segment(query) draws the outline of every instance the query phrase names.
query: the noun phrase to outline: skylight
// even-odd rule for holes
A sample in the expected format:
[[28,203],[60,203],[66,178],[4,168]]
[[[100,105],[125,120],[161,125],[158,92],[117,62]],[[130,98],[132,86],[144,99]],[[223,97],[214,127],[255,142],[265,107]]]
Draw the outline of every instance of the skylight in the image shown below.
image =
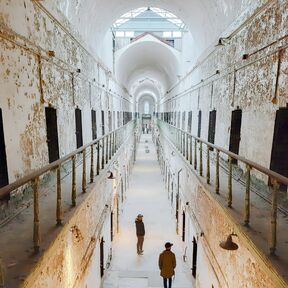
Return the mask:
[[[182,21],[182,20],[170,12],[167,11],[159,8],[151,7],[142,7],[137,9],[136,9],[122,15],[113,25],[114,30],[118,30],[121,29],[121,25],[122,25],[133,19],[134,19],[138,16],[139,20],[148,20],[146,21],[153,20],[155,21],[160,20],[166,20],[175,25],[181,31],[185,29],[185,25]],[[154,17],[149,19],[144,16],[143,17],[142,19],[141,14],[147,11],[152,11],[158,15],[158,19]]]

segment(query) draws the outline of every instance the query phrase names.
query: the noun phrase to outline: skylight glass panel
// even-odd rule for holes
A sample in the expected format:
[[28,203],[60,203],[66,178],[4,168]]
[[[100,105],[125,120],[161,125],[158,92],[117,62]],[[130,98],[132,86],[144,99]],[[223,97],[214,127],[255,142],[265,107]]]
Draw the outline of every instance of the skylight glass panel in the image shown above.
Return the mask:
[[[133,19],[140,15],[146,11],[154,11],[152,12],[158,14],[159,18],[162,18],[169,22],[178,27],[179,30],[185,29],[185,24],[178,18],[173,14],[165,10],[159,8],[151,7],[152,8],[146,7],[143,7],[136,9],[122,15],[112,26],[116,29],[122,30],[120,26]],[[149,19],[146,20],[149,21]]]
[[182,32],[180,31],[173,31],[173,38],[181,38],[182,36]]
[[125,33],[125,37],[134,37],[134,33],[135,35],[134,31],[128,31],[126,32]]
[[116,37],[124,37],[125,35],[126,34],[122,31],[116,31]]
[[163,37],[166,38],[171,38],[172,36],[172,32],[165,31],[164,33],[163,31]]

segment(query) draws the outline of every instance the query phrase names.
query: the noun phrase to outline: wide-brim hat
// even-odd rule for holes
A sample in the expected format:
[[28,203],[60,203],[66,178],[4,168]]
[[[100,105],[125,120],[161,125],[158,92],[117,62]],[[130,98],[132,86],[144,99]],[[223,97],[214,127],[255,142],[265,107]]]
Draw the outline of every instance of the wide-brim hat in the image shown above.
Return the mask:
[[166,242],[165,244],[165,248],[169,248],[173,246],[173,244],[169,242]]

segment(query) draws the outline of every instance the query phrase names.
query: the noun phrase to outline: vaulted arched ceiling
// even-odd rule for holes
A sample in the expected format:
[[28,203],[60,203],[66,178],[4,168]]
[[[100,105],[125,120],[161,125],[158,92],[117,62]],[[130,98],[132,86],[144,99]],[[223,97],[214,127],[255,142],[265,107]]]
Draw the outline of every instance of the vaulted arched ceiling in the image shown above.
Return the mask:
[[143,86],[142,84],[153,86],[157,89],[159,93],[163,95],[177,80],[177,76],[179,68],[178,52],[174,49],[150,35],[147,35],[140,39],[136,42],[131,44],[116,53],[116,76],[119,81],[125,85],[132,95],[137,86]]
[[185,23],[192,34],[197,43],[198,48],[203,50],[216,39],[239,14],[250,5],[260,2],[260,0],[181,0],[174,1],[170,0],[110,0],[106,1],[100,0],[56,0],[56,4],[80,32],[84,38],[89,40],[92,46],[98,46],[111,25],[122,15],[130,10],[145,6],[151,6],[165,9],[173,13]]
[[[194,55],[198,56],[203,52],[211,45],[216,42],[220,34],[250,5],[255,5],[263,0],[181,0],[174,1],[170,0],[109,0],[105,1],[101,0],[56,0],[56,3],[60,9],[66,16],[71,23],[94,50],[97,51],[102,44],[104,38],[112,24],[121,16],[129,11],[141,7],[157,7],[170,11],[184,22],[191,33],[194,42],[193,49],[197,50]],[[116,68],[118,80],[125,85],[136,101],[137,97],[145,91],[149,94],[158,97],[165,94],[168,89],[177,81],[178,65],[178,60],[164,43],[159,43],[155,41],[138,41],[121,52],[123,54],[118,57]],[[142,82],[148,79],[153,83],[148,90]]]

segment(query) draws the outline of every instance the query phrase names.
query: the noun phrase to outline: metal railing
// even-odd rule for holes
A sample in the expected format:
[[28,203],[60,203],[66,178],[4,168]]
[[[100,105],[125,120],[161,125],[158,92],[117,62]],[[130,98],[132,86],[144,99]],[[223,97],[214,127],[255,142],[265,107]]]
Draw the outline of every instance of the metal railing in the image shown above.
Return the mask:
[[[0,189],[0,199],[8,195],[15,190],[28,184],[32,184],[33,190],[33,207],[34,211],[33,232],[34,253],[39,253],[40,249],[40,224],[39,217],[40,219],[39,202],[39,191],[40,177],[46,173],[56,171],[56,225],[62,225],[62,201],[61,178],[61,166],[69,161],[72,161],[72,172],[71,195],[71,205],[75,207],[77,198],[76,179],[76,159],[77,155],[82,154],[82,192],[86,194],[87,180],[86,153],[89,148],[90,152],[90,183],[93,183],[96,175],[99,175],[101,170],[105,168],[105,164],[112,158],[125,140],[131,135],[135,127],[135,121],[131,121],[123,126],[83,146],[64,157],[46,166],[41,168],[6,186]],[[96,164],[94,157],[96,153]]]
[[231,208],[233,203],[233,184],[232,180],[233,176],[233,159],[243,163],[246,167],[245,180],[245,187],[244,210],[243,221],[245,226],[249,227],[251,206],[251,173],[252,169],[256,170],[267,176],[272,186],[271,201],[270,236],[269,234],[270,242],[269,240],[270,255],[275,255],[277,243],[277,216],[279,207],[278,200],[279,188],[280,184],[288,185],[288,178],[285,177],[256,163],[202,139],[180,129],[159,119],[158,120],[158,126],[161,131],[164,126],[169,130],[168,138],[183,156],[184,159],[197,171],[198,171],[200,176],[203,176],[203,154],[204,146],[206,146],[206,174],[205,176],[207,184],[210,184],[211,176],[211,153],[214,153],[215,157],[215,175],[214,188],[216,194],[220,194],[220,159],[221,154],[227,156],[228,171],[227,192],[226,199],[228,208]]

